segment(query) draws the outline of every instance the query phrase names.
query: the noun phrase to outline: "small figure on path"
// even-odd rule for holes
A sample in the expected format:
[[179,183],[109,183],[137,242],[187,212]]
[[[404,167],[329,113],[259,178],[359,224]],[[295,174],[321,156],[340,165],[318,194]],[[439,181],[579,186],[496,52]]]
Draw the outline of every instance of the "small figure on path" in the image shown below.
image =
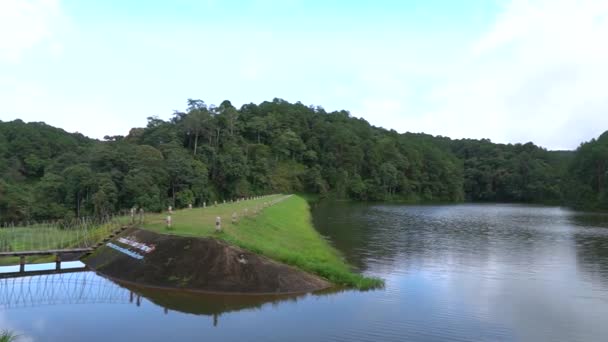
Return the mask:
[[216,226],[215,231],[217,232],[221,232],[221,218],[222,217],[218,216],[216,218]]
[[168,207],[168,211],[171,215],[173,213],[173,209],[172,206],[170,206]]
[[204,201],[203,204],[203,208],[206,208],[206,201]]
[[188,206],[189,209],[192,209],[193,207],[194,206],[190,203]]
[[170,229],[172,226],[172,219],[171,215],[168,215],[166,218],[166,224],[168,229]]
[[217,201],[218,200],[214,201],[214,206],[217,207],[218,205]]

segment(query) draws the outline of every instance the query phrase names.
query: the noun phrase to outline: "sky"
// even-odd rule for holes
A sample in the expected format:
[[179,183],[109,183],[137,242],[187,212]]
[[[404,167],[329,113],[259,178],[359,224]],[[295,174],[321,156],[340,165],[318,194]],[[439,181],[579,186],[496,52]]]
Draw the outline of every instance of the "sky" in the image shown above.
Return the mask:
[[0,0],[0,120],[40,121],[99,139],[106,135],[127,135],[131,127],[144,127],[150,115],[168,119],[175,110],[185,110],[187,98],[200,99],[213,105],[229,99],[235,106],[279,99],[322,107],[328,111],[345,109],[375,125],[402,132],[420,132],[457,138],[487,138],[499,143],[535,143],[549,149],[573,149],[608,129],[608,0],[426,0],[422,1],[380,0],[271,0],[213,1],[178,0],[170,1]]

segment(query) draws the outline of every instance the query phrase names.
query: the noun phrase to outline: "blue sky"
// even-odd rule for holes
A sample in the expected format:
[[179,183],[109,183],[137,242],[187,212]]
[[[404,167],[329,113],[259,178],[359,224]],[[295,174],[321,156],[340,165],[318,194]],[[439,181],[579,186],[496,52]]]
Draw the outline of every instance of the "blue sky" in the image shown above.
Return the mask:
[[144,126],[149,115],[168,119],[174,110],[184,110],[187,98],[199,98],[213,105],[227,99],[236,105],[279,98],[322,106],[328,110],[345,109],[373,124],[402,132],[413,131],[453,137],[488,138],[498,142],[534,142],[552,149],[573,148],[608,129],[608,45],[603,42],[608,35],[607,6],[605,1],[582,0],[376,1],[309,1],[299,0],[193,1],[188,0],[166,1],[1,0],[0,5],[0,120],[40,121],[98,138],[108,135],[127,134],[131,127]]

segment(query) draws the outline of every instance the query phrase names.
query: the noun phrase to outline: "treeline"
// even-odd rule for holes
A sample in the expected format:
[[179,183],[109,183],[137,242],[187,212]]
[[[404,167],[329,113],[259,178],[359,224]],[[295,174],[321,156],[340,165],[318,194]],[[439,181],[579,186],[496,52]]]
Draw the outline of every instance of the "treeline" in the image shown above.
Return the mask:
[[[606,153],[606,137],[583,145],[575,152],[551,152],[529,143],[510,145],[495,144],[487,140],[454,140],[422,134],[401,134],[372,126],[364,120],[351,117],[347,111],[327,112],[321,108],[276,99],[271,102],[243,105],[239,110],[226,100],[218,106],[208,105],[199,100],[189,100],[187,110],[175,113],[169,121],[150,116],[146,128],[133,128],[127,136],[108,136],[102,141],[94,140],[40,123],[25,123],[19,120],[0,124],[0,221],[99,215],[134,206],[157,211],[169,205],[179,207],[226,198],[278,192],[306,192],[341,198],[360,200],[400,200],[410,202],[505,201],[555,203],[568,203],[596,208],[608,208],[605,192]],[[605,148],[590,147],[599,144]]]
[[564,197],[567,204],[574,207],[583,208],[588,208],[596,210],[608,210],[608,131],[602,134],[598,139],[593,139],[589,142],[581,144],[568,167],[567,173],[570,177],[566,180],[564,188]]

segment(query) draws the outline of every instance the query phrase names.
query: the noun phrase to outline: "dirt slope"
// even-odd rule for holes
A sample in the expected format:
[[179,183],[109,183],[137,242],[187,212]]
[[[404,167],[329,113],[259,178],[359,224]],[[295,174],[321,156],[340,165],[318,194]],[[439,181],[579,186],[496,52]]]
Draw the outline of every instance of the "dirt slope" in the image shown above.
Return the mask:
[[327,288],[332,285],[324,280],[289,266],[265,258],[213,238],[195,238],[166,235],[138,229],[129,229],[109,243],[101,247],[93,254],[83,260],[87,265],[106,276],[123,281],[146,286],[175,288],[210,292],[251,294],[280,294],[309,292]]

